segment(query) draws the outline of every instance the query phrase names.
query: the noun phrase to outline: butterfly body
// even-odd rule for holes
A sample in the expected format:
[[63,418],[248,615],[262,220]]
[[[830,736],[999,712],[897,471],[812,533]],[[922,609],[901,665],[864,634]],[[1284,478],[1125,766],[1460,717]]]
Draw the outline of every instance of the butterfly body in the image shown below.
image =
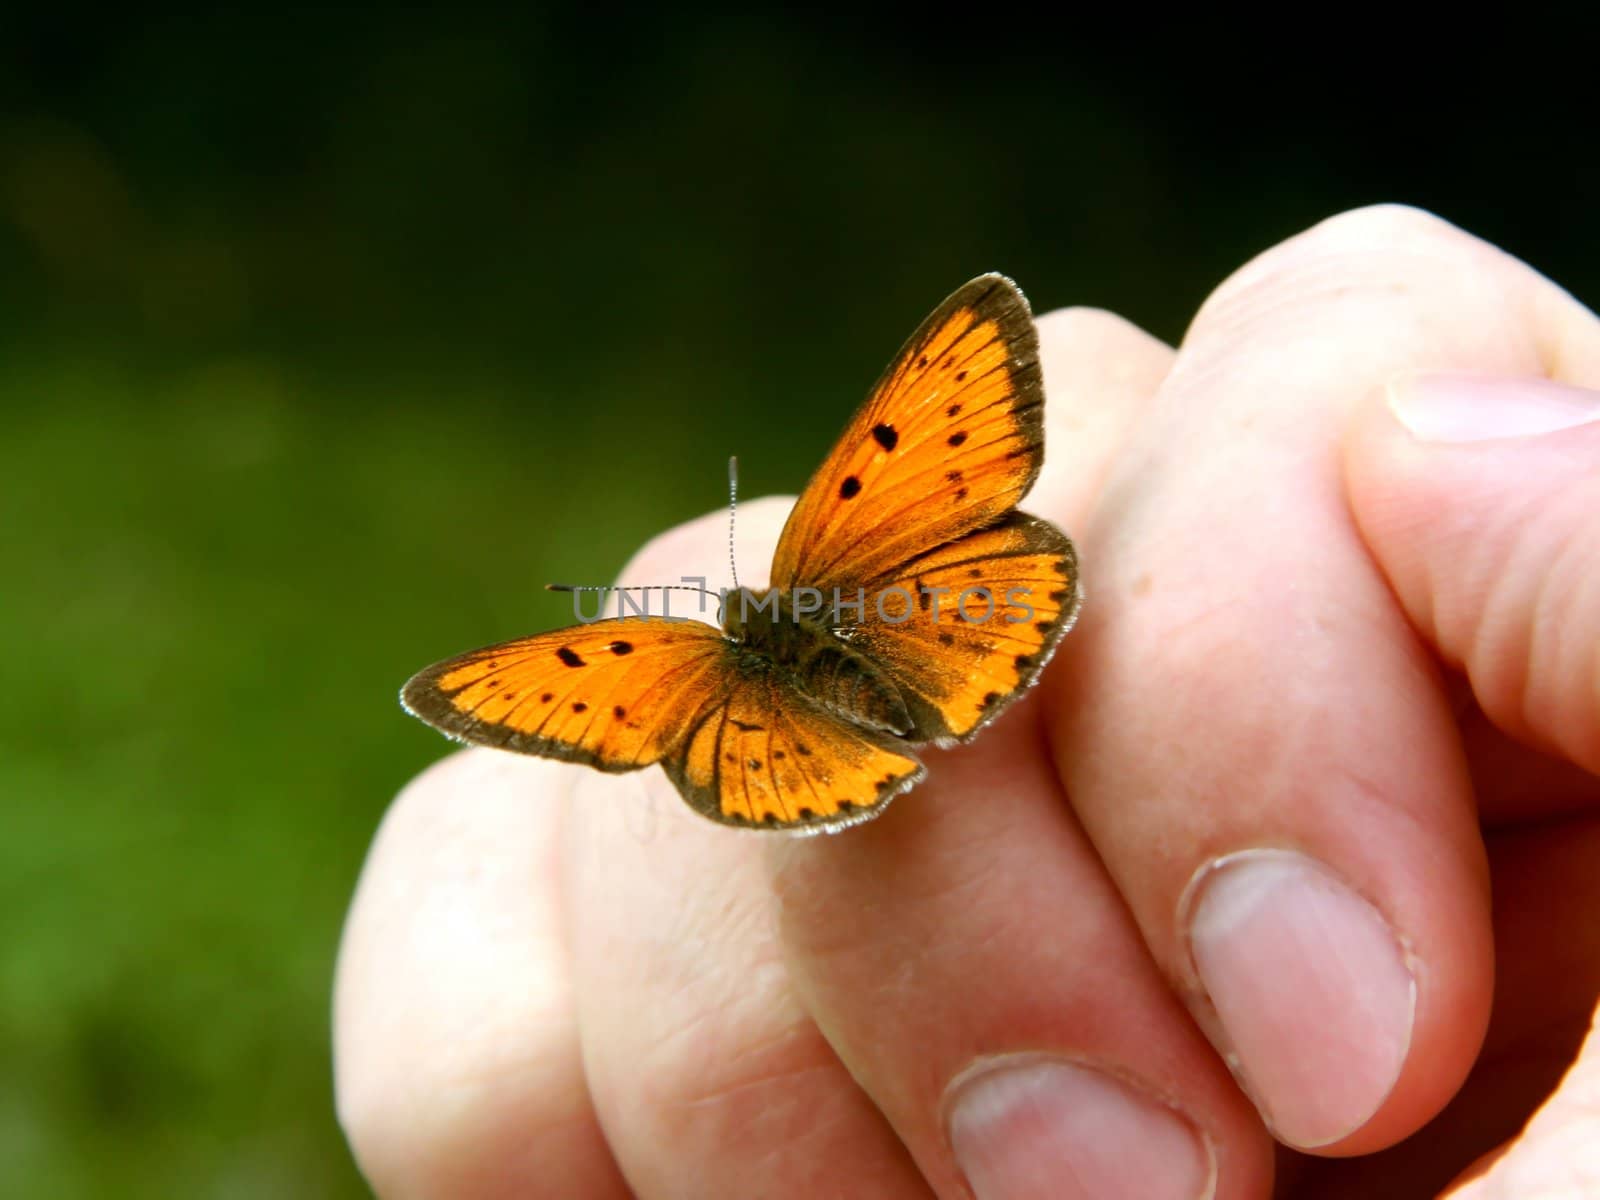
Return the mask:
[[400,694],[404,708],[457,740],[624,772],[659,764],[694,811],[723,824],[806,833],[834,831],[868,819],[925,775],[915,747],[968,741],[1034,682],[1075,618],[1081,598],[1075,548],[1055,525],[1017,510],[1043,459],[1043,393],[1033,321],[1021,293],[1005,277],[987,274],[952,294],[905,343],[795,505],[774,554],[771,589],[736,588],[725,595],[720,628],[697,621],[644,616],[595,621],[469,652],[428,667],[409,680]]
[[730,592],[724,605],[723,628],[742,651],[739,669],[752,672],[767,669],[784,674],[795,688],[828,709],[867,727],[903,736],[913,733],[913,722],[896,686],[867,656],[851,649],[846,640],[854,627],[835,623],[846,613],[818,593],[778,589],[758,591],[742,588]]

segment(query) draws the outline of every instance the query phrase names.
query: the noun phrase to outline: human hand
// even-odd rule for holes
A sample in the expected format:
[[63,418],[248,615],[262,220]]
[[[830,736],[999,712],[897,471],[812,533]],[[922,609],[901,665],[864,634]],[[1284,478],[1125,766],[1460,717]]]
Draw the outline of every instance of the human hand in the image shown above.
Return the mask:
[[[658,771],[618,777],[487,751],[465,751],[423,774],[396,802],[375,845],[346,931],[336,1007],[339,1110],[367,1176],[382,1196],[966,1196],[1200,1196],[1252,1200],[1272,1193],[1274,1137],[1310,1153],[1280,1156],[1284,1194],[1427,1194],[1517,1126],[1574,1056],[1600,981],[1600,823],[1596,482],[1600,422],[1526,439],[1437,443],[1408,434],[1385,403],[1385,384],[1406,372],[1449,370],[1600,385],[1600,323],[1527,267],[1423,214],[1383,208],[1341,216],[1259,257],[1217,289],[1176,354],[1111,315],[1074,309],[1040,320],[1049,424],[1045,473],[1022,507],[1061,524],[1078,542],[1087,596],[1083,617],[1034,694],[966,748],[928,755],[930,779],[872,823],[832,838],[734,834],[693,817]],[[1585,1085],[1593,1117],[1600,1049],[1594,1046],[1546,1112],[1467,1195],[1576,1195],[1600,1176],[1600,1129],[1579,1134]],[[631,581],[720,572],[725,525],[715,516],[658,538],[623,576]],[[749,575],[769,558],[787,502],[742,506],[740,560]],[[1397,407],[1444,421],[1439,382],[1402,389]],[[1235,1063],[1249,1100],[1205,1035]]]

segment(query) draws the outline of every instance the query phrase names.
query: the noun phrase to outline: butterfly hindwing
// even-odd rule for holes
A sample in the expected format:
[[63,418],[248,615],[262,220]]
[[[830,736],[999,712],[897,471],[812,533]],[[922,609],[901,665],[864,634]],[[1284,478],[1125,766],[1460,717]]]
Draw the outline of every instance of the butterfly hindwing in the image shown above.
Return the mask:
[[605,771],[627,771],[646,766],[675,753],[700,713],[721,703],[733,683],[728,644],[720,630],[699,622],[639,618],[598,621],[476,650],[425,668],[402,689],[402,702],[410,712],[457,740],[591,765]]
[[895,795],[913,786],[923,776],[924,766],[897,740],[847,723],[809,699],[779,674],[765,672],[738,680],[722,705],[702,716],[687,740],[683,753],[664,762],[665,769],[689,804],[703,815],[726,824],[817,832],[841,828],[870,818]]
[[773,586],[847,587],[882,576],[909,559],[1006,516],[1031,486],[1043,459],[1042,390],[1036,333],[1026,300],[1010,280],[993,274],[976,278],[949,297],[908,340],[802,494],[783,531],[773,563]]
[[1002,521],[917,557],[889,577],[867,584],[866,593],[883,601],[862,606],[862,619],[850,632],[850,645],[880,666],[898,686],[915,726],[907,738],[914,742],[963,740],[987,723],[1034,681],[1075,618],[1081,597],[1076,556],[1071,542],[1055,525],[1015,511]]

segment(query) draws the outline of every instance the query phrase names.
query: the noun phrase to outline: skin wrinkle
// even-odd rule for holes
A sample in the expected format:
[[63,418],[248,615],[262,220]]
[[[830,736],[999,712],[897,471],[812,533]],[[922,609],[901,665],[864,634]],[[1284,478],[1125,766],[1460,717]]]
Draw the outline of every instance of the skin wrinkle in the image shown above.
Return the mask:
[[[1466,646],[1467,669],[1477,694],[1488,702],[1484,707],[1490,719],[1524,740],[1537,725],[1531,708],[1530,673],[1540,653],[1539,641],[1545,621],[1539,615],[1549,602],[1549,577],[1541,571],[1529,572],[1525,565],[1540,558],[1534,539],[1504,530],[1492,530],[1478,543],[1487,562],[1496,557],[1490,547],[1509,542],[1510,553],[1486,584],[1481,603],[1467,605],[1467,610],[1479,614],[1477,626],[1459,640]],[[1528,623],[1519,617],[1525,606],[1530,606],[1537,619]],[[1534,594],[1529,598],[1525,592],[1529,580],[1534,580]]]
[[[652,1127],[664,1145],[682,1144],[692,1131],[703,1132],[708,1125],[736,1127],[741,1142],[758,1150],[756,1157],[742,1159],[742,1171],[750,1174],[763,1163],[788,1162],[802,1138],[829,1144],[831,1132],[859,1130],[867,1101],[852,1088],[827,1085],[840,1077],[840,1063],[817,1029],[808,1023],[789,1027],[783,1034],[753,1050],[743,1050],[730,1062],[749,1068],[752,1058],[762,1060],[754,1071],[726,1082],[664,1094],[644,1089],[630,1099],[629,1125]],[[800,1110],[784,1101],[798,1094],[814,1094],[818,1101]],[[640,1078],[684,1079],[687,1073],[670,1069],[659,1074],[642,1069]],[[703,1052],[692,1061],[698,1064],[717,1061]],[[724,1036],[721,1045],[738,1045]]]
[[[1578,616],[1571,602],[1574,578],[1583,576],[1583,565],[1574,561],[1579,543],[1567,539],[1549,560],[1545,570],[1531,576],[1536,582],[1528,607],[1532,613],[1518,677],[1519,715],[1525,729],[1552,728],[1557,744],[1565,744],[1567,731],[1555,714],[1573,712],[1571,705],[1561,703],[1562,685],[1572,676],[1560,665],[1567,660],[1566,618]],[[1538,533],[1549,526],[1544,524],[1515,544],[1516,551],[1530,560],[1538,553]],[[1541,676],[1554,684],[1543,694],[1532,682]],[[1541,717],[1540,708],[1556,710],[1548,720]]]
[[[1500,567],[1500,586],[1492,588],[1472,644],[1474,654],[1484,656],[1492,664],[1487,673],[1492,695],[1501,697],[1495,708],[1514,713],[1514,727],[1523,737],[1538,725],[1533,709],[1532,671],[1540,656],[1540,642],[1545,635],[1547,610],[1553,599],[1551,574],[1527,568],[1537,566],[1540,555],[1538,532],[1543,526],[1542,516],[1532,512],[1521,514],[1532,519],[1533,536],[1521,535],[1510,529],[1500,533],[1511,553]],[[1525,606],[1534,614],[1532,622],[1518,619]],[[1532,582],[1532,593],[1519,595]]]
[[[733,1072],[736,1077],[701,1088],[684,1089],[671,1098],[672,1106],[689,1111],[726,1105],[734,1105],[750,1092],[778,1085],[793,1086],[810,1077],[830,1077],[838,1063],[814,1028],[797,1023],[767,1041],[741,1046],[738,1056],[718,1066],[741,1067],[751,1060],[760,1060],[760,1068],[748,1074]],[[810,1061],[788,1063],[783,1060],[792,1053]]]
[[[1600,766],[1600,679],[1600,644],[1590,642],[1584,645],[1572,645],[1562,653],[1573,665],[1571,670],[1562,672],[1560,677],[1565,685],[1546,699],[1557,711],[1576,718],[1563,741],[1568,754],[1591,768]],[[1600,603],[1600,587],[1576,571],[1569,583],[1570,597],[1565,610],[1574,616],[1572,622],[1574,629],[1579,623],[1575,614],[1595,610]],[[1558,635],[1563,641],[1572,642],[1572,630],[1564,630]],[[1580,556],[1577,546],[1569,546],[1569,553],[1575,558]],[[1552,713],[1551,724],[1557,723]]]
[[[652,954],[648,956],[663,965],[646,983],[668,989],[659,996],[663,1008],[680,999],[714,994],[723,1004],[703,1005],[679,1026],[660,1035],[645,1053],[670,1059],[678,1043],[702,1034],[707,1023],[724,1029],[741,1023],[745,1013],[769,1014],[775,1008],[787,1009],[796,1023],[805,1020],[789,991],[786,971],[773,937],[756,937],[729,942],[747,953],[758,948],[763,952],[762,960],[745,959],[722,967],[706,968],[707,955],[668,955]],[[673,947],[698,944],[695,940],[670,939],[663,944]],[[683,1056],[689,1061],[698,1061],[697,1056],[689,1052]],[[714,1044],[717,1036],[706,1039]]]

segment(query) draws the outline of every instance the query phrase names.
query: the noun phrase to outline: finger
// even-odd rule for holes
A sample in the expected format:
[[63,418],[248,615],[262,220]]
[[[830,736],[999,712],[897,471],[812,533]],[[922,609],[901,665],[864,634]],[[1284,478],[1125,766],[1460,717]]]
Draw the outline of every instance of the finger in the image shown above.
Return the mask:
[[[1463,1087],[1442,1113],[1414,1136],[1381,1153],[1338,1160],[1301,1158],[1286,1174],[1284,1193],[1298,1200],[1322,1200],[1365,1195],[1434,1196],[1453,1180],[1486,1170],[1514,1141],[1575,1062],[1600,992],[1600,926],[1591,917],[1600,904],[1600,817],[1536,825],[1497,836],[1489,845],[1493,889],[1496,985],[1492,1019],[1481,1054]],[[1476,1160],[1475,1172],[1463,1171]]]
[[623,1197],[628,1194],[599,1130],[582,1072],[571,984],[560,924],[557,818],[572,768],[491,751],[473,750],[454,755],[417,778],[394,803],[369,856],[345,929],[339,958],[334,1011],[335,1081],[339,1117],[366,1178],[380,1196],[448,1197],[454,1200],[535,1195]]
[[1023,508],[1060,521],[1070,534],[1094,505],[1116,452],[1169,371],[1174,354],[1168,345],[1114,313],[1085,306],[1051,311],[1036,320],[1045,386],[1046,454],[1039,478],[1023,502]]
[[[1025,702],[966,748],[927,755],[931,778],[875,822],[837,838],[775,843],[770,854],[781,929],[796,986],[852,1072],[890,1121],[940,1196],[1200,1196],[1216,1181],[1223,1197],[1263,1196],[1271,1186],[1270,1142],[1151,964],[1118,898],[1073,819],[1044,754],[1034,707]],[[1074,309],[1040,320],[1049,421],[1045,474],[1024,506],[1072,526],[1072,508],[1087,504],[1108,459],[1165,373],[1171,350],[1111,315]]]
[[[929,1193],[904,1149],[851,1078],[792,993],[775,941],[770,894],[759,857],[764,836],[718,827],[689,810],[659,770],[617,777],[587,776],[574,794],[567,839],[571,883],[568,918],[584,1060],[602,1122],[627,1179],[639,1197],[903,1197],[911,1200]],[[721,577],[727,563],[727,517],[715,514],[652,541],[623,575],[630,581],[661,583],[687,576]],[[740,505],[738,523],[741,576],[762,576],[792,500],[766,499]]]
[[930,780],[872,824],[843,837],[774,845],[772,869],[784,938],[795,983],[829,1039],[904,1141],[940,1196],[1009,1196],[1185,1198],[1267,1196],[1271,1189],[1270,1141],[1151,963],[1114,889],[1074,821],[1044,752],[1033,704],[1024,702],[969,747],[929,756]]
[[[1499,729],[1594,774],[1600,768],[1600,392],[1550,380],[1434,374],[1397,379],[1357,413],[1348,444],[1347,463],[1352,510],[1368,544],[1414,624],[1447,662],[1465,672],[1478,706]],[[1600,385],[1600,351],[1587,363],[1579,355],[1590,339],[1575,335],[1566,343],[1576,349],[1554,365],[1566,378]]]
[[1282,1141],[1326,1153],[1364,1153],[1407,1136],[1434,1114],[1460,1085],[1479,1046],[1491,999],[1491,943],[1483,850],[1448,696],[1354,530],[1343,500],[1337,446],[1350,400],[1419,362],[1510,372],[1535,370],[1564,300],[1556,288],[1507,256],[1424,213],[1387,207],[1340,216],[1260,257],[1220,287],[1196,318],[1170,376],[1118,462],[1083,541],[1094,596],[1054,678],[1055,755],[1075,805],[1152,949]]

